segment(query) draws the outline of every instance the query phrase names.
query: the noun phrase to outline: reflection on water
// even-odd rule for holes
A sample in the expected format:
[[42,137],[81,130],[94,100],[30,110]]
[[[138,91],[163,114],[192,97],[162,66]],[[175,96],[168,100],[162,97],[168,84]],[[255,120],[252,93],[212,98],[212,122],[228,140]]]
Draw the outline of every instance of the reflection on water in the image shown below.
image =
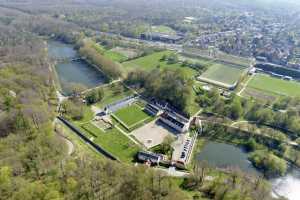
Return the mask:
[[248,154],[245,152],[240,148],[232,145],[210,141],[209,141],[204,147],[202,151],[197,155],[197,159],[201,161],[206,161],[212,166],[221,168],[228,167],[237,167],[246,172],[252,174],[258,175],[259,173],[252,165],[250,161],[248,159]]
[[59,63],[55,66],[56,70],[63,93],[68,94],[71,92],[72,85],[77,84],[83,85],[87,88],[90,88],[101,85],[105,82],[105,78],[103,74],[92,66],[87,63],[83,61],[72,61],[68,59],[78,57],[76,52],[71,45],[66,44],[58,41],[48,41],[48,54],[50,58],[63,60],[65,62]]
[[273,195],[276,196],[276,194],[283,196],[289,199],[290,200],[299,200],[300,198],[300,170],[298,169],[294,169],[290,171],[286,176],[271,180],[272,186],[274,191]]

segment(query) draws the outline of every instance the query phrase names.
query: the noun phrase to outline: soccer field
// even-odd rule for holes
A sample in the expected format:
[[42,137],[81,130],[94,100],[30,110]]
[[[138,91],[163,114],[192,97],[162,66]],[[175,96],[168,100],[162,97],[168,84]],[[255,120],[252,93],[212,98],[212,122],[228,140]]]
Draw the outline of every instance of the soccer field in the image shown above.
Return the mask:
[[290,81],[284,80],[267,75],[263,74],[256,74],[254,78],[250,81],[247,87],[252,88],[269,93],[273,93],[275,95],[282,95],[294,97],[296,96],[300,96],[300,83],[299,83],[295,81]]
[[169,64],[165,61],[161,61],[160,59],[164,56],[162,55],[169,55],[174,52],[170,51],[160,51],[162,52],[157,52],[149,55],[132,60],[131,61],[122,63],[122,64],[128,72],[129,71],[135,69],[141,69],[149,71],[154,69],[158,67],[159,65],[161,69],[167,68],[170,69],[182,69],[186,75],[190,77],[195,76],[198,72],[195,70],[191,68],[187,67],[182,67],[181,64],[177,63],[173,64]]
[[134,104],[127,107],[121,109],[115,112],[113,115],[114,118],[124,125],[125,125],[125,127],[129,129],[139,124],[144,122],[146,120],[152,118],[152,117],[145,112],[143,110],[141,107],[135,104]]
[[235,66],[227,64],[217,63],[215,63],[206,70],[199,78],[199,79],[203,81],[208,82],[222,86],[229,87],[233,86],[240,78],[241,76],[245,71],[246,67],[240,66]]

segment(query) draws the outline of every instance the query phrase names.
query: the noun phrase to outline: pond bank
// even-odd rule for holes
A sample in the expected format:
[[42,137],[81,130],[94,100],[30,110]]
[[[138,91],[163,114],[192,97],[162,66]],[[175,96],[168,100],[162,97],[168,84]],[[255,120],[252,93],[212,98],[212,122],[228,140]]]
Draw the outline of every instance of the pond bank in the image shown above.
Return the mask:
[[[49,58],[53,60],[57,64],[53,67],[58,81],[59,88],[63,94],[69,94],[72,88],[80,85],[87,88],[92,88],[103,84],[106,82],[106,78],[104,74],[99,71],[98,69],[91,65],[87,62],[81,59],[74,59],[79,57],[77,52],[72,45],[66,44],[58,41],[54,41],[50,40],[48,43],[48,54]],[[64,62],[57,62],[62,61]]]

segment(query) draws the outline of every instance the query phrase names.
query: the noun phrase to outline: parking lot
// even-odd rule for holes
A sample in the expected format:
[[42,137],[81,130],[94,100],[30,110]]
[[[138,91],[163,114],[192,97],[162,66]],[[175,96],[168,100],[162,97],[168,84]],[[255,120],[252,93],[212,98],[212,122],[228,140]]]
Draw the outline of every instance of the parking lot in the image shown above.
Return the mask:
[[178,136],[178,140],[173,143],[173,146],[174,150],[172,156],[172,160],[181,161],[185,163],[186,163],[189,161],[189,157],[191,153],[191,151],[193,147],[193,142],[194,142],[193,138],[192,138],[185,134],[180,134],[182,135]]
[[146,146],[146,148],[150,148],[162,143],[165,137],[169,135],[176,137],[174,136],[176,136],[174,132],[167,126],[158,120],[155,120],[140,128],[133,131],[132,135],[134,135],[137,140],[138,140]]

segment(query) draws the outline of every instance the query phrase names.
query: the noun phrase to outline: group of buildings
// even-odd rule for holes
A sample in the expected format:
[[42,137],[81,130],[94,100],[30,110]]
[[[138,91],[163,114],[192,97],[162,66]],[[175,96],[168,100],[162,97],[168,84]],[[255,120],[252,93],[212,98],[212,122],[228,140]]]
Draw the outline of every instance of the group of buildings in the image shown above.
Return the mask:
[[159,116],[159,119],[164,123],[179,133],[183,133],[187,132],[190,126],[191,120],[191,119],[184,116],[178,113],[175,109],[168,105],[169,104],[165,102],[161,102],[153,100],[149,102],[148,103],[145,108],[145,111],[154,116]]

